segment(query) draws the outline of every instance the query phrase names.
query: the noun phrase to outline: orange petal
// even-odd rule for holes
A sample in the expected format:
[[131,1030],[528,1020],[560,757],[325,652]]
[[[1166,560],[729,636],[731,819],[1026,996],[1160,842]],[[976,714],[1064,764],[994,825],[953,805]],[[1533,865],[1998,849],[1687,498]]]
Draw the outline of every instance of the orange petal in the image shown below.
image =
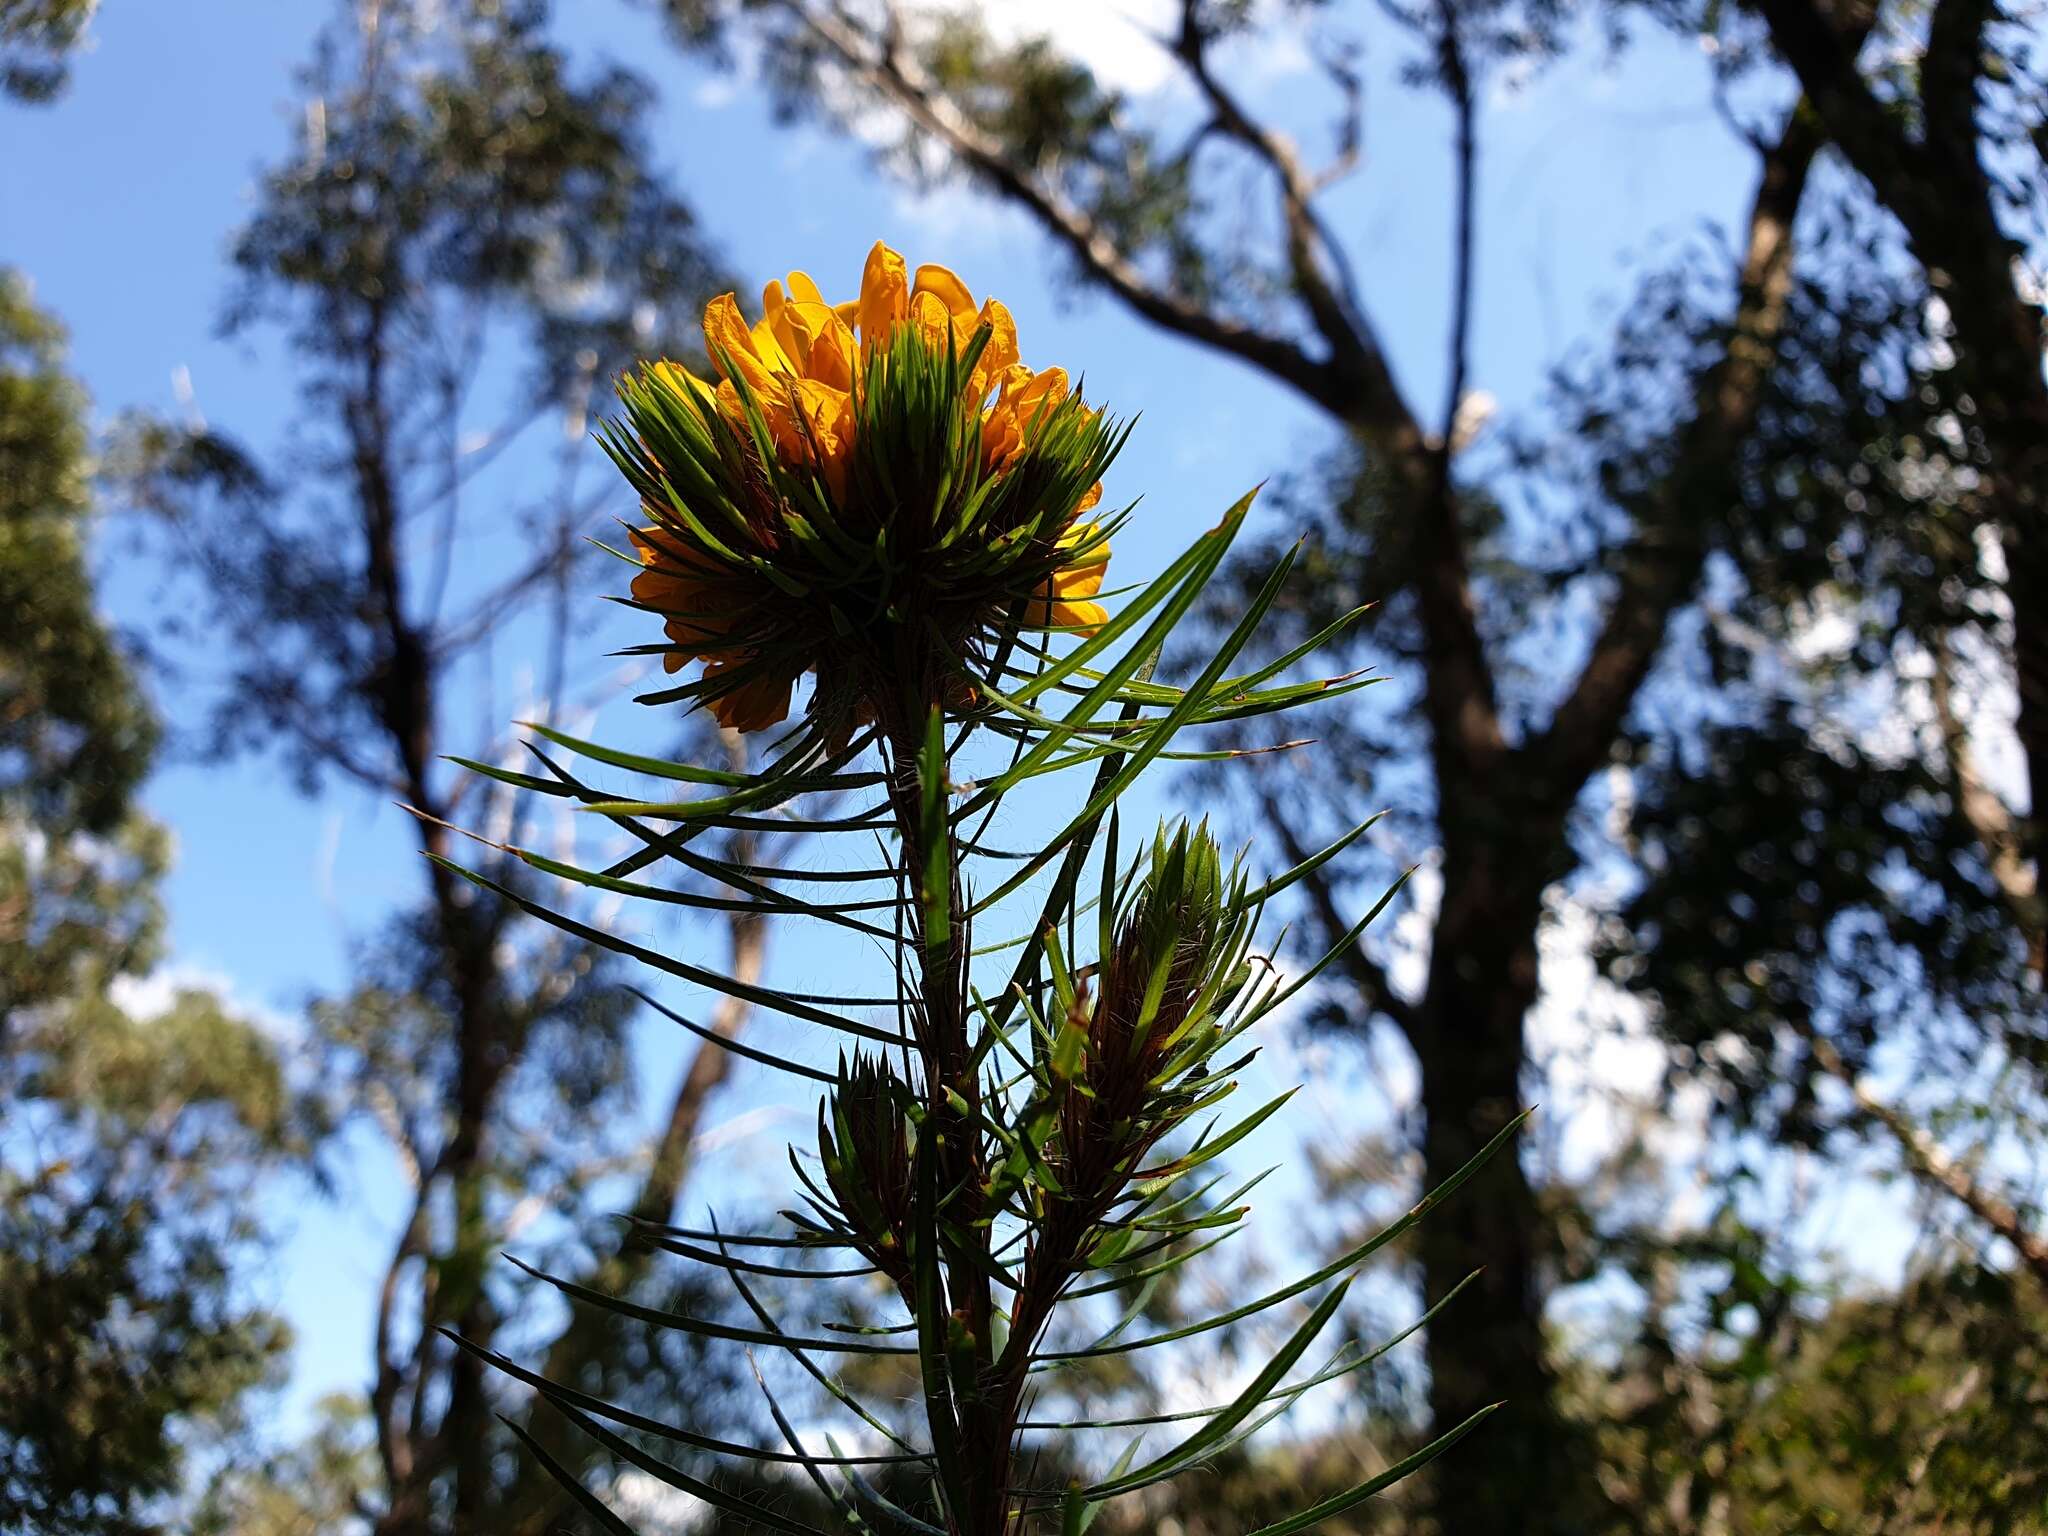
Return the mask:
[[773,378],[756,352],[754,335],[745,324],[733,294],[728,293],[713,299],[706,308],[704,329],[708,347],[712,356],[719,364],[721,374],[729,380],[736,371],[752,393],[761,398],[765,409]]
[[792,327],[805,333],[809,339],[802,369],[808,376],[836,389],[851,390],[856,346],[851,328],[831,307],[800,300],[789,305]]
[[863,274],[857,312],[857,321],[862,343],[866,346],[886,344],[895,326],[908,313],[908,287],[903,257],[878,241],[868,254]]
[[1107,610],[1100,604],[1092,602],[1056,602],[1051,605],[1051,623],[1056,626],[1073,627],[1086,634],[1092,634],[1108,620]]
[[809,462],[814,456],[835,499],[843,500],[846,488],[846,472],[851,457],[853,417],[850,394],[811,378],[796,382],[796,401],[810,430],[807,438],[800,439],[790,447],[791,456]]
[[681,613],[698,611],[703,605],[699,595],[705,584],[683,578],[659,568],[644,571],[635,577],[629,587],[634,601],[656,611]]
[[990,327],[991,335],[977,362],[971,385],[973,397],[978,402],[985,397],[993,383],[1020,363],[1015,321],[1005,306],[992,297],[983,304],[976,323]]
[[[711,701],[712,712],[720,725],[743,732],[763,730],[780,722],[788,717],[795,678],[767,674],[755,678]],[[750,660],[735,659],[707,661],[703,677],[708,681],[737,666],[750,665]]]
[[909,318],[928,346],[941,351],[947,347],[954,332],[954,316],[938,296],[929,292],[920,292],[913,295],[909,304]]
[[965,325],[970,324],[975,313],[974,302],[965,284],[949,268],[927,263],[916,270],[913,297],[929,293],[942,302],[947,312]]
[[688,572],[707,574],[715,572],[717,564],[707,555],[690,547],[680,534],[658,523],[645,528],[629,530],[629,538],[644,564],[650,567],[661,567],[665,573],[673,576]]

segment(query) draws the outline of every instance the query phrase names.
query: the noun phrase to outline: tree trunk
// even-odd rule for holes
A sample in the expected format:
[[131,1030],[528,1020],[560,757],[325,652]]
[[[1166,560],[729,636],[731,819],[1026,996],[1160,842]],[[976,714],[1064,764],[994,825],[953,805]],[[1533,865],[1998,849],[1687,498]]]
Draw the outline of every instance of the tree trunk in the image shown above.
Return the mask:
[[[1490,1405],[1502,1404],[1478,1432],[1438,1465],[1432,1501],[1440,1536],[1507,1536],[1587,1530],[1590,1477],[1570,1448],[1554,1405],[1552,1373],[1546,1358],[1541,1275],[1543,1218],[1513,1144],[1497,1153],[1452,1199],[1427,1214],[1418,1228],[1426,1301],[1432,1305],[1477,1271],[1476,1279],[1428,1330],[1432,1434],[1443,1434]],[[1446,804],[1446,888],[1435,929],[1427,989],[1416,1010],[1411,1033],[1422,1071],[1424,1185],[1432,1189],[1461,1170],[1521,1108],[1526,1019],[1538,991],[1538,931],[1542,889],[1562,848],[1562,828],[1549,822],[1515,827],[1496,794],[1471,827],[1453,826],[1456,807]]]

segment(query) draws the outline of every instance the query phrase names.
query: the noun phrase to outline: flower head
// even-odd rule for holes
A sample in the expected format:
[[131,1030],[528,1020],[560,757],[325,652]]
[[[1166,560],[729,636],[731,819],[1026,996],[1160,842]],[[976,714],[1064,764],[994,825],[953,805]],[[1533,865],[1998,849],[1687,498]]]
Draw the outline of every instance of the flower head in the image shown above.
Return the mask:
[[702,679],[657,698],[692,697],[738,730],[760,730],[786,719],[797,679],[817,674],[810,715],[828,739],[844,741],[854,721],[874,717],[883,690],[957,708],[974,700],[974,679],[1021,629],[1090,631],[1107,618],[1098,601],[1112,526],[1084,517],[1101,498],[1100,476],[1123,439],[1121,430],[1081,402],[1063,370],[1024,367],[1011,314],[993,297],[977,305],[962,280],[941,266],[908,272],[900,255],[878,243],[868,256],[857,299],[832,305],[803,272],[765,287],[761,317],[749,326],[730,293],[708,305],[704,329],[716,383],[662,360],[620,380],[625,419],[606,430],[606,445],[639,494],[646,523],[630,535],[643,569],[631,585],[635,604],[664,619],[663,665],[671,672],[702,661]]

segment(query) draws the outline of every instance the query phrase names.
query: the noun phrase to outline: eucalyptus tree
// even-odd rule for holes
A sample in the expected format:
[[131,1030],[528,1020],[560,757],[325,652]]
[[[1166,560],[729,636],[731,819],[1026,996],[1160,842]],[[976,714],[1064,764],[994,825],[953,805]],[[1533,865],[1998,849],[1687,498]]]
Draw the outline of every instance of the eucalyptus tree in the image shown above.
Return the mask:
[[202,1463],[192,1447],[206,1441],[216,1461],[232,1448],[248,1393],[276,1379],[289,1338],[283,1322],[247,1298],[241,1268],[264,1252],[251,1192],[304,1148],[277,1043],[202,988],[181,986],[152,1006],[138,988],[165,957],[158,886],[168,864],[169,836],[136,808],[137,791],[156,754],[157,729],[126,647],[99,611],[86,558],[94,489],[83,393],[64,370],[61,328],[34,307],[24,279],[0,270],[0,1527],[97,1536],[161,1530]]
[[[1583,8],[1447,3],[1348,11],[1183,0],[1157,42],[1179,85],[1158,111],[984,6],[913,7],[884,0],[669,0],[679,36],[716,52],[741,38],[792,112],[897,124],[881,158],[916,177],[954,176],[1030,216],[1077,281],[1165,331],[1241,364],[1324,413],[1334,441],[1325,469],[1285,484],[1288,542],[1307,524],[1306,580],[1275,604],[1284,639],[1306,638],[1357,604],[1378,604],[1337,646],[1347,663],[1407,662],[1421,673],[1411,709],[1335,711],[1318,775],[1293,777],[1283,758],[1235,782],[1279,846],[1305,853],[1386,796],[1398,799],[1385,852],[1435,862],[1442,888],[1422,916],[1422,984],[1400,985],[1389,945],[1352,948],[1318,997],[1319,1023],[1398,1041],[1420,1069],[1417,1138],[1427,1181],[1457,1168],[1534,1093],[1527,1018],[1540,993],[1539,940],[1558,891],[1605,905],[1595,951],[1668,1042],[1669,1088],[1705,1081],[1722,1126],[1769,1130],[1766,1140],[1717,1140],[1707,1164],[1725,1173],[1760,1145],[1812,1146],[1885,1123],[1828,1084],[1910,1059],[1921,1084],[2000,1062],[1988,1140],[2026,1126],[2040,1018],[2038,885],[2019,796],[1985,769],[1999,727],[1973,700],[2018,677],[2022,744],[2039,714],[2029,499],[2039,494],[2040,330],[2025,260],[2040,244],[2040,86],[2025,15],[1986,5]],[[1623,47],[1638,16],[1699,36],[1731,141],[1753,153],[1753,189],[1731,240],[1699,239],[1643,280],[1606,346],[1560,365],[1553,390],[1523,418],[1474,429],[1475,251],[1492,239],[1479,180],[1510,127],[1487,111],[1490,86],[1603,36]],[[1437,1490],[1446,1531],[1584,1530],[1607,1517],[1589,1439],[1557,1415],[1544,1327],[1545,1292],[1595,1261],[1570,1190],[1532,1188],[1523,1164],[1503,1157],[1418,1242],[1427,1301],[1484,1266],[1470,1320],[1430,1336],[1431,1401],[1440,1426],[1504,1397],[1486,1455]],[[1398,264],[1367,271],[1333,209],[1335,187],[1365,168],[1361,58],[1388,47],[1447,110],[1451,269],[1441,398],[1421,400],[1389,363],[1380,326],[1409,296]],[[1295,138],[1311,109],[1299,93],[1272,110],[1231,72],[1232,48],[1303,19],[1326,85],[1320,155]],[[1298,893],[1312,931],[1333,941],[1391,871],[1370,853],[1307,876]],[[1226,631],[1277,550],[1263,546],[1214,611]],[[1905,748],[1867,729],[1879,696],[1912,726]],[[1817,618],[1847,615],[1853,643],[1830,649]]]
[[[411,901],[356,944],[354,981],[309,1005],[316,1098],[330,1117],[380,1136],[403,1181],[408,1205],[378,1281],[367,1407],[377,1477],[352,1503],[381,1533],[548,1529],[559,1497],[507,1457],[497,1414],[520,1411],[442,1331],[481,1341],[545,1328],[490,1260],[512,1233],[538,1234],[566,1261],[628,1287],[644,1264],[589,1208],[592,1188],[644,1218],[669,1216],[727,1056],[707,1051],[687,1060],[648,1139],[631,1130],[626,1025],[633,1003],[611,983],[601,946],[522,925],[516,901],[485,895],[447,870],[458,819],[488,834],[481,856],[509,891],[522,890],[527,842],[557,844],[518,804],[491,792],[504,676],[492,664],[512,636],[537,639],[529,715],[560,720],[576,708],[567,646],[587,629],[567,599],[610,496],[583,477],[589,391],[641,350],[688,349],[672,323],[717,274],[706,241],[653,165],[646,138],[647,87],[620,68],[578,69],[550,37],[545,6],[339,5],[304,78],[293,146],[258,179],[254,213],[235,239],[227,333],[278,348],[299,385],[288,431],[264,449],[219,430],[136,423],[126,437],[128,484],[159,526],[196,601],[168,604],[164,647],[216,701],[198,740],[214,752],[262,751],[310,790],[334,787],[405,805],[427,851]],[[555,1337],[554,1367],[567,1378],[623,1391],[637,1372],[668,1380],[690,1364],[578,1318]],[[733,968],[744,975],[763,963],[758,930],[730,921]],[[730,856],[774,858],[776,831],[742,829]],[[716,1027],[736,1034],[746,1013],[735,1005]],[[688,897],[718,919],[719,897]]]

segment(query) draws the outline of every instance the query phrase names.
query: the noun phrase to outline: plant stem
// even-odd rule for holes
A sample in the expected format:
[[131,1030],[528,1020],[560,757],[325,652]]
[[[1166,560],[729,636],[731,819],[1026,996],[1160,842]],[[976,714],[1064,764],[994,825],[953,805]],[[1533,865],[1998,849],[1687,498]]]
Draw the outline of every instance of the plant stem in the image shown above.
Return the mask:
[[1003,1536],[1010,1523],[1008,1488],[1018,1393],[996,1370],[991,1287],[987,1276],[990,1236],[983,1207],[986,1179],[977,1124],[981,1095],[967,1008],[966,964],[971,949],[959,851],[948,821],[944,829],[948,921],[943,935],[931,935],[921,895],[932,849],[926,845],[921,764],[927,704],[912,691],[883,726],[894,759],[889,783],[893,815],[901,838],[902,884],[913,919],[914,969],[916,997],[904,999],[916,1026],[925,1079],[926,1128],[935,1139],[939,1188],[949,1204],[937,1214],[943,1282],[949,1309],[948,1363],[962,1465],[956,1470],[968,1507],[947,1510],[953,1536]]

